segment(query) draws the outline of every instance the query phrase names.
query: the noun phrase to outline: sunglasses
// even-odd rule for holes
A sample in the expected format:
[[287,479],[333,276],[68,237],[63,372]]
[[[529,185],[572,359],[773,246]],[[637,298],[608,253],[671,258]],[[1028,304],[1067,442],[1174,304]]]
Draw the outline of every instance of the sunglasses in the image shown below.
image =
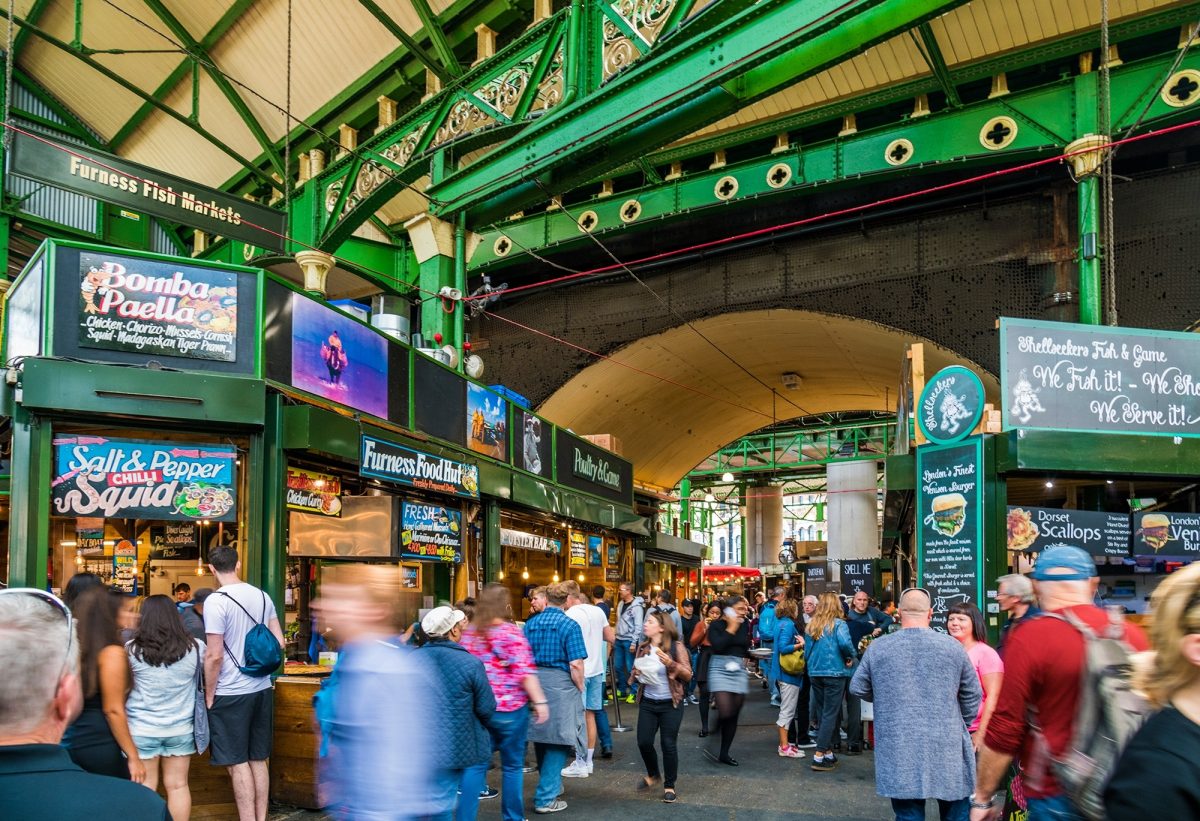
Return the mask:
[[61,599],[48,592],[34,588],[6,588],[0,590],[0,596],[13,595],[26,595],[39,599],[64,616],[67,626],[68,637],[64,659],[59,674],[60,679],[67,669],[71,656],[75,632],[74,627],[74,621],[71,611]]
[[915,591],[923,593],[932,603],[933,597],[928,589],[921,587],[910,587],[904,589],[901,593],[899,601],[903,599],[904,596],[911,592]]

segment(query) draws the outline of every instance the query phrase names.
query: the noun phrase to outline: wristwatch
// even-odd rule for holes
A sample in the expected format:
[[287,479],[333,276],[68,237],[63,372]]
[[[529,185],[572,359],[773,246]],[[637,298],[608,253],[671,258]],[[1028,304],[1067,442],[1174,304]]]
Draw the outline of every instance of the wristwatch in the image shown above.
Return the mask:
[[969,797],[970,808],[975,809],[990,809],[994,807],[1002,794],[998,793],[992,795],[988,801],[984,802],[977,801],[974,793]]

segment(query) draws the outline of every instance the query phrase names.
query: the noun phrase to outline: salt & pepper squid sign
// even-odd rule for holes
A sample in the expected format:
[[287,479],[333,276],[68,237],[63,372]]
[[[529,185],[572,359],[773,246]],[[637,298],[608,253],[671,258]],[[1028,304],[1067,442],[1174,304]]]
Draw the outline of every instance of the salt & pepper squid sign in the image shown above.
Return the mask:
[[236,451],[233,446],[172,442],[155,442],[79,435],[55,437],[53,441],[55,476],[51,484],[51,502],[54,515],[65,517],[133,518],[146,520],[235,522],[237,518]]

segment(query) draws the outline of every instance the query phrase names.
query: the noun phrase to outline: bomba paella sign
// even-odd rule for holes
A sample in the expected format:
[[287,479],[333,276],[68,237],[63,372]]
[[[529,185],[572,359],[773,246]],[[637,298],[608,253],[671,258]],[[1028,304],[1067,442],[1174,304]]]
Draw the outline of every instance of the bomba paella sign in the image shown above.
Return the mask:
[[54,515],[157,520],[235,522],[236,518],[236,450],[232,446],[170,442],[155,442],[88,436],[60,436],[53,439],[55,476],[50,489]]
[[236,272],[194,267],[145,259],[84,252],[79,255],[79,345],[84,347],[177,357],[235,362],[237,357],[238,284]]

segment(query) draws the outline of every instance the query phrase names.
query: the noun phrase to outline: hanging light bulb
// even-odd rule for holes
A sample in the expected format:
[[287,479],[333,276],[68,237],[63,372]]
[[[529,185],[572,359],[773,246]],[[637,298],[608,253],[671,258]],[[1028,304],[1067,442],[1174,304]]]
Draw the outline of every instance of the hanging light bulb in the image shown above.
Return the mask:
[[721,478],[723,482],[733,482],[735,478],[733,472],[727,471],[723,473]]
[[552,579],[552,583],[553,583],[557,584],[560,580],[559,573],[558,575],[557,571],[553,574]]
[[198,556],[196,571],[196,576],[204,576],[204,568],[202,560]]
[[500,570],[498,574],[498,580],[503,580],[505,577],[504,571]]
[[529,573],[526,565],[523,569],[521,576],[523,580],[529,580]]
[[578,575],[577,578],[580,583],[581,583],[585,582],[586,578],[585,573],[581,571]]

